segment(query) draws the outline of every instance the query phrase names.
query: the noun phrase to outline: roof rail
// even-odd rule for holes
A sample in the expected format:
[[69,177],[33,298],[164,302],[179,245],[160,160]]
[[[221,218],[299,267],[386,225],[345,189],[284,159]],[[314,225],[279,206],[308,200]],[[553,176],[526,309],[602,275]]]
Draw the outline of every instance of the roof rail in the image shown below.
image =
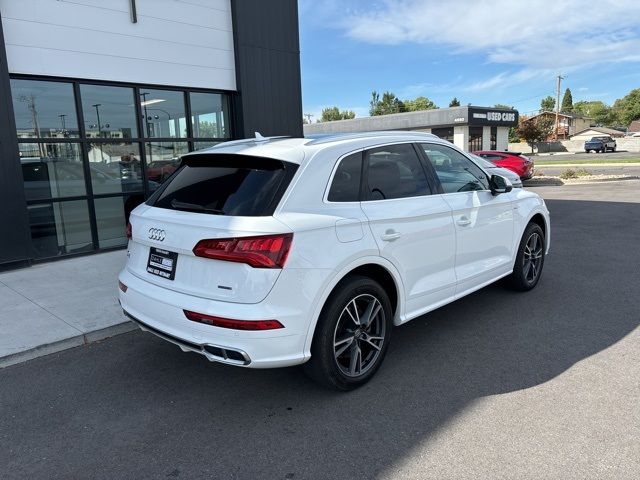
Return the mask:
[[[287,136],[276,136],[264,137],[257,132],[256,131],[257,137],[252,138],[248,138],[236,140],[224,141],[204,150],[210,150],[220,148],[224,148],[229,146],[246,144],[253,143],[259,144],[268,142],[272,140],[277,140],[279,139],[292,138]],[[192,153],[198,153],[197,152],[190,152]]]
[[400,136],[405,135],[422,137],[427,138],[440,138],[433,134],[424,132],[399,130],[400,131],[373,131],[363,132],[343,133],[313,134],[306,137],[312,139],[307,145],[315,145],[333,142],[335,141],[356,139],[372,137],[373,136]]

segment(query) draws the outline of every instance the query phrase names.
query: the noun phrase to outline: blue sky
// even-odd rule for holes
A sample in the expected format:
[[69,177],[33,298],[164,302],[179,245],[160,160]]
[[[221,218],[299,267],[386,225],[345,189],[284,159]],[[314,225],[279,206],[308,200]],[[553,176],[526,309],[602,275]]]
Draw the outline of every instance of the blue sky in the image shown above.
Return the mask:
[[601,100],[609,104],[632,89],[640,87],[640,0],[602,0],[593,4],[580,0],[378,0],[299,0],[302,77],[304,113],[312,113],[317,120],[323,107],[334,106],[355,111],[358,116],[367,116],[371,91],[392,91],[402,99],[425,95],[444,108],[455,95],[463,104],[490,106],[498,102],[513,105],[522,113],[537,111],[542,97],[555,94],[555,78],[559,73],[565,77],[562,88],[571,88],[574,100]]

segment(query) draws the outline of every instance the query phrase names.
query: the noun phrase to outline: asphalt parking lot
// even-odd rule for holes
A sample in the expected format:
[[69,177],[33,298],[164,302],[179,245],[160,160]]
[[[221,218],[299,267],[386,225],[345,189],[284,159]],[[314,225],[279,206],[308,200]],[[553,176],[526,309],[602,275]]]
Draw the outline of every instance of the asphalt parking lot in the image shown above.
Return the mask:
[[211,363],[139,331],[0,370],[0,461],[2,478],[211,478],[230,479],[390,478],[532,478],[589,478],[640,479],[640,248],[640,180],[600,184],[535,188],[546,199],[552,216],[552,250],[538,288],[526,294],[511,292],[496,284],[397,329],[388,356],[374,381],[348,394],[329,392],[308,381],[297,368],[266,371],[244,370]]

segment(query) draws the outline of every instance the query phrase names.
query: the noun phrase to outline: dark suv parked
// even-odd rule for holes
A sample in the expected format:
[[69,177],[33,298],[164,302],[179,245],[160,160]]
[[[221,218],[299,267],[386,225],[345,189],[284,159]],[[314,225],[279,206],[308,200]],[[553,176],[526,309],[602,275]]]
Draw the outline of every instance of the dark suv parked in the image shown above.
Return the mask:
[[589,153],[591,151],[604,153],[608,150],[615,152],[616,150],[616,141],[612,137],[608,136],[596,136],[598,137],[593,137],[589,140],[585,141],[584,148],[585,152]]

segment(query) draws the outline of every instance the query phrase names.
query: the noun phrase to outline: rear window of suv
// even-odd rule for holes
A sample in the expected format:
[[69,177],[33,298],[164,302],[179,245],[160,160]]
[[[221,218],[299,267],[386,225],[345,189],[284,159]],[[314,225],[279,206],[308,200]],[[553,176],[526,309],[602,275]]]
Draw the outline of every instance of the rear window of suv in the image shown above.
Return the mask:
[[149,198],[146,204],[159,208],[217,215],[242,216],[271,216],[274,211],[297,169],[297,165],[275,159],[231,154],[203,154],[184,157],[181,166],[160,189]]

